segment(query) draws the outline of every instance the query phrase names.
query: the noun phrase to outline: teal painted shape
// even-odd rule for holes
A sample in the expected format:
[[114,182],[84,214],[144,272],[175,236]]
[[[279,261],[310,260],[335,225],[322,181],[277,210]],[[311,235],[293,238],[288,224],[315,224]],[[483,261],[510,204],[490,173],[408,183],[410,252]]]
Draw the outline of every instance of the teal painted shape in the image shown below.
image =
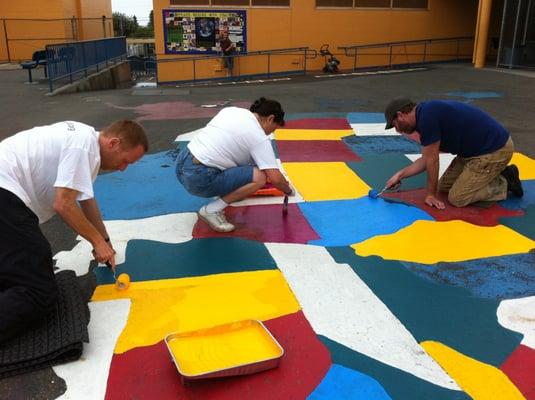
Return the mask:
[[508,217],[500,218],[500,223],[533,240],[535,240],[535,205],[531,205],[525,209],[525,213],[523,216],[515,217]]
[[505,200],[498,203],[502,206],[509,209],[525,209],[532,205],[535,205],[535,180],[523,180],[522,183],[524,194],[521,198],[514,197],[511,195]]
[[[371,187],[379,190],[383,188],[390,177],[399,170],[413,163],[403,154],[391,154],[373,155],[371,154],[361,155],[363,159],[361,162],[348,162],[347,165],[362,179]],[[418,175],[402,180],[401,190],[410,190],[426,187],[427,174],[425,172]]]
[[[471,399],[464,392],[451,390],[432,384],[413,375],[378,361],[344,346],[323,336],[319,335],[319,338],[330,352],[333,363],[339,364],[351,369],[359,371],[377,381],[391,397],[395,400],[419,399],[424,400],[460,400]],[[368,399],[375,399],[375,397],[368,397]],[[344,397],[339,397],[339,399],[344,399]]]
[[[128,242],[126,252],[125,263],[116,267],[117,275],[123,272],[129,273],[131,281],[143,281],[201,276],[214,274],[277,269],[275,262],[264,245],[256,241],[246,240],[238,238],[208,238],[192,240],[184,243],[172,244],[146,240],[132,240]],[[114,283],[110,268],[96,268],[97,284],[105,284]]]
[[121,219],[130,220],[181,212],[196,212],[210,200],[194,196],[188,193],[176,178],[175,167],[176,151],[169,151],[144,156],[141,160],[131,165],[124,171],[99,175],[94,185],[95,195],[105,220],[114,220]]
[[421,149],[419,144],[403,136],[361,136],[353,135],[342,138],[343,141],[353,152],[361,157],[364,157],[368,154],[376,155],[379,154],[383,155],[387,153],[407,154],[420,153]]
[[386,121],[383,113],[360,112],[347,113],[347,119],[350,124],[363,123],[386,123]]
[[[348,247],[329,247],[328,250],[337,262],[349,264],[355,272],[411,333],[419,343],[430,340],[440,342],[472,358],[499,368],[517,347],[524,336],[504,328],[497,322],[496,311],[500,302],[495,300],[475,297],[465,288],[437,284],[424,279],[409,271],[399,261],[387,261],[375,256],[363,257],[356,255],[353,249]],[[414,252],[419,250],[416,242]]]
[[391,398],[376,380],[364,374],[337,364],[333,364],[319,385],[307,398],[307,400],[336,400],[340,399],[355,400],[391,400]]

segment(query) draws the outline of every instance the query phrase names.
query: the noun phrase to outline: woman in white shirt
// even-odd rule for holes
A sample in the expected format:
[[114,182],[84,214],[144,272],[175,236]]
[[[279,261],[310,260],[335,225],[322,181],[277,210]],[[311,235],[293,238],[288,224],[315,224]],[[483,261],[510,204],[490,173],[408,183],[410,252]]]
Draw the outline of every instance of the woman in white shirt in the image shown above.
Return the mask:
[[213,229],[220,232],[229,232],[236,228],[226,220],[224,210],[229,204],[243,199],[263,187],[268,179],[277,188],[287,194],[293,194],[290,185],[279,170],[269,136],[276,128],[284,126],[284,112],[279,102],[261,97],[253,103],[249,110],[235,107],[223,108],[180,153],[177,158],[176,173],[178,179],[189,192],[200,197],[218,197],[213,201],[199,209],[198,215]]

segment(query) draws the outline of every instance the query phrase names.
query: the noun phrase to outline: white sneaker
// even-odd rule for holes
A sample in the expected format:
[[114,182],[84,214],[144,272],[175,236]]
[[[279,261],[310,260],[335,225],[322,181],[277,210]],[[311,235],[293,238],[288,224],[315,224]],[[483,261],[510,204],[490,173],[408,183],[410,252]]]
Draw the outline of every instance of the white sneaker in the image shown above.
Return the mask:
[[230,232],[235,230],[235,226],[227,221],[224,212],[222,211],[214,213],[208,213],[205,205],[198,211],[198,216],[210,226],[214,230],[218,232]]

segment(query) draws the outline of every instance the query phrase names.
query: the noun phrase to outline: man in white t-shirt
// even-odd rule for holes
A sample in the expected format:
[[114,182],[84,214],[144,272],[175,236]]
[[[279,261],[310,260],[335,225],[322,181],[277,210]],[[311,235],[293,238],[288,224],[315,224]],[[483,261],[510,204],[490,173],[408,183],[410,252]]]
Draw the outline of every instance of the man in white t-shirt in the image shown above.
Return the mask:
[[42,320],[57,298],[57,285],[54,277],[51,247],[39,228],[40,224],[50,219],[56,212],[75,231],[91,243],[95,259],[100,262],[108,262],[115,268],[114,251],[102,219],[97,202],[94,198],[93,185],[99,170],[122,171],[141,158],[148,149],[147,137],[142,127],[134,121],[118,121],[99,132],[87,125],[77,122],[66,121],[20,132],[0,142],[0,343],[18,334]]
[[284,126],[284,113],[278,101],[260,98],[251,105],[250,110],[234,107],[223,108],[182,151],[177,158],[176,173],[179,180],[190,193],[202,197],[218,197],[215,200],[200,209],[198,215],[213,229],[220,232],[230,232],[236,227],[227,221],[224,212],[228,204],[241,200],[263,187],[269,179],[272,185],[288,195],[293,193],[290,185],[279,170],[269,136],[278,127]]

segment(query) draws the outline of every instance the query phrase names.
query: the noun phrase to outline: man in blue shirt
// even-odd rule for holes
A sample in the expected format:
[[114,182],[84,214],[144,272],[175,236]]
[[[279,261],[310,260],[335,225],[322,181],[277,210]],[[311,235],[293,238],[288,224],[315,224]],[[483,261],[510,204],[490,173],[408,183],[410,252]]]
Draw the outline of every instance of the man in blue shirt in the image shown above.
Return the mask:
[[[460,207],[480,201],[496,201],[506,199],[508,192],[518,197],[524,195],[516,165],[507,166],[513,156],[514,146],[508,131],[494,119],[480,109],[461,102],[433,100],[417,104],[406,98],[399,98],[391,101],[385,109],[386,129],[395,128],[397,132],[404,134],[419,134],[422,150],[422,157],[393,175],[387,182],[386,187],[392,187],[405,178],[427,171],[427,193],[425,199],[427,205],[441,209],[445,208],[445,204],[436,197],[438,192],[448,192],[448,200],[453,206]],[[447,152],[457,155],[439,181],[439,152]]]

